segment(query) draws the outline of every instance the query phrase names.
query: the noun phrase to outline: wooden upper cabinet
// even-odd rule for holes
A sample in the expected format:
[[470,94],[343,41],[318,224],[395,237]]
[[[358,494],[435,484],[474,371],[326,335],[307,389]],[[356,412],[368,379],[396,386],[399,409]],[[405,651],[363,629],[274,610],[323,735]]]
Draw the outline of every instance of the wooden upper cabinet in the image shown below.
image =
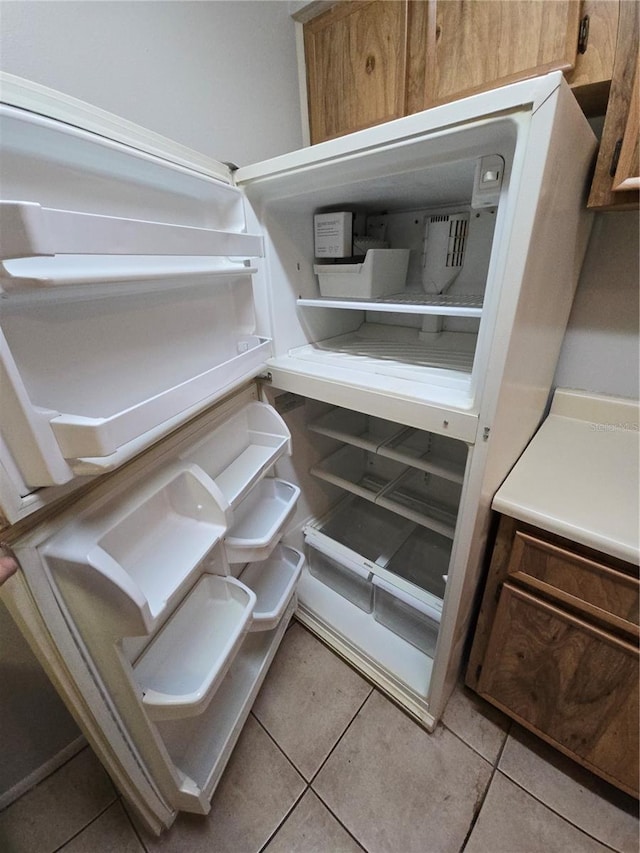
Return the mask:
[[318,142],[405,115],[405,94],[407,26],[407,1],[390,2],[373,0],[370,2],[341,2],[304,24],[304,32],[311,143]]
[[557,69],[566,70],[573,68],[576,61],[581,4],[575,0],[513,0],[506,2],[491,0],[447,0],[436,4],[436,60],[430,100],[437,103],[478,90],[497,87],[513,80]]
[[588,204],[590,209],[615,210],[636,209],[640,203],[638,151],[638,97],[638,59],[640,20],[640,5],[634,0],[621,0],[620,13],[615,61],[604,127]]

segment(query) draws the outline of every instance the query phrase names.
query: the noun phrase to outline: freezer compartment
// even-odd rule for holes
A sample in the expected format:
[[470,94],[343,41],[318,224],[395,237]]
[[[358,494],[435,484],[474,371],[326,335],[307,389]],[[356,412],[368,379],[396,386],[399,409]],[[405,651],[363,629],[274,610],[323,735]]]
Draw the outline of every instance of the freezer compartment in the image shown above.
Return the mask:
[[385,626],[420,650],[431,657],[435,654],[441,613],[426,604],[400,590],[376,576],[373,581],[374,591],[374,617],[376,621]]
[[253,487],[234,513],[234,521],[225,538],[225,549],[229,563],[244,563],[267,559],[277,542],[287,519],[293,510],[301,490],[292,484],[276,478],[265,478]]
[[239,580],[256,595],[257,601],[254,610],[251,631],[268,631],[276,627],[295,593],[295,588],[304,564],[304,555],[295,549],[282,545],[278,545],[267,560],[249,563],[241,573]]
[[[282,386],[289,372],[317,375],[315,368],[334,381],[358,388],[374,387],[387,392],[392,379],[404,380],[406,396],[430,399],[464,410],[472,409],[477,385],[476,353],[483,353],[481,329],[484,323],[490,333],[496,294],[491,292],[491,265],[499,206],[473,211],[470,205],[476,161],[458,160],[432,170],[420,169],[413,184],[409,175],[395,175],[380,182],[335,187],[336,201],[339,207],[355,209],[357,217],[366,221],[367,236],[383,234],[391,249],[368,251],[368,255],[407,251],[409,263],[399,279],[387,274],[377,289],[358,284],[367,264],[314,265],[312,238],[302,232],[302,223],[313,215],[319,200],[316,193],[306,201],[312,209],[306,213],[302,197],[286,201],[297,209],[296,222],[280,202],[274,204],[269,217],[280,226],[272,232],[277,242],[280,228],[288,238],[281,247],[282,257],[293,256],[290,266],[283,264],[291,281],[287,292],[276,293],[277,315],[274,322],[277,347],[272,366],[283,373],[275,380]],[[464,253],[448,252],[429,238],[431,220],[447,220],[453,214],[469,218]],[[285,304],[295,293],[298,322],[282,322]],[[439,293],[426,278],[434,266],[446,271]],[[437,199],[429,194],[437,173],[444,184],[437,187]]]
[[210,702],[241,645],[244,635],[249,629],[257,597],[253,592],[233,578],[204,575],[135,664],[134,677],[142,692],[142,701],[151,718],[159,719],[189,717],[202,713]]

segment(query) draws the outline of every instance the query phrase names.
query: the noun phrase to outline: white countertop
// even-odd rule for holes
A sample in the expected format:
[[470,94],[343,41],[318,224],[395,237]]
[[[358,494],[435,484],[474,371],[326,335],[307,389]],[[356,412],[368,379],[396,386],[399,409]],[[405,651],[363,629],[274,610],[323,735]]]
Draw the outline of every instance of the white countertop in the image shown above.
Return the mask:
[[640,544],[640,460],[639,405],[637,401],[559,389],[555,393],[550,413],[495,496],[492,506],[496,511],[615,557],[638,564]]

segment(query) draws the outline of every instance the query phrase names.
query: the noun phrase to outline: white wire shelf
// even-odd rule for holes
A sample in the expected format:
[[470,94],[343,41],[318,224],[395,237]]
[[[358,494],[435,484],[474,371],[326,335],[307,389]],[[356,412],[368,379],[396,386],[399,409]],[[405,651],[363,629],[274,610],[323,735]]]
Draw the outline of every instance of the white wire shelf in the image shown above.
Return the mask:
[[431,295],[410,291],[369,299],[335,298],[322,297],[313,299],[299,298],[297,304],[304,307],[316,307],[399,313],[477,318],[482,317],[483,299],[482,294],[437,294]]

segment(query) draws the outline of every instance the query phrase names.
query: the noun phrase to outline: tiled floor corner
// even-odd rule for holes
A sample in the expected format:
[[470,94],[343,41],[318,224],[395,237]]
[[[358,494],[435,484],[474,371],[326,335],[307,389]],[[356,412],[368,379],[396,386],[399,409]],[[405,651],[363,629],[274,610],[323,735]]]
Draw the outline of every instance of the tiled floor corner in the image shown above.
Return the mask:
[[209,816],[180,814],[172,828],[158,838],[135,826],[102,768],[88,748],[0,814],[0,850],[4,853],[145,853],[344,853],[592,853],[611,850],[626,853],[638,850],[637,803],[580,768],[515,725],[464,687],[456,688],[437,731],[429,735],[297,622],[288,630],[216,792]]

